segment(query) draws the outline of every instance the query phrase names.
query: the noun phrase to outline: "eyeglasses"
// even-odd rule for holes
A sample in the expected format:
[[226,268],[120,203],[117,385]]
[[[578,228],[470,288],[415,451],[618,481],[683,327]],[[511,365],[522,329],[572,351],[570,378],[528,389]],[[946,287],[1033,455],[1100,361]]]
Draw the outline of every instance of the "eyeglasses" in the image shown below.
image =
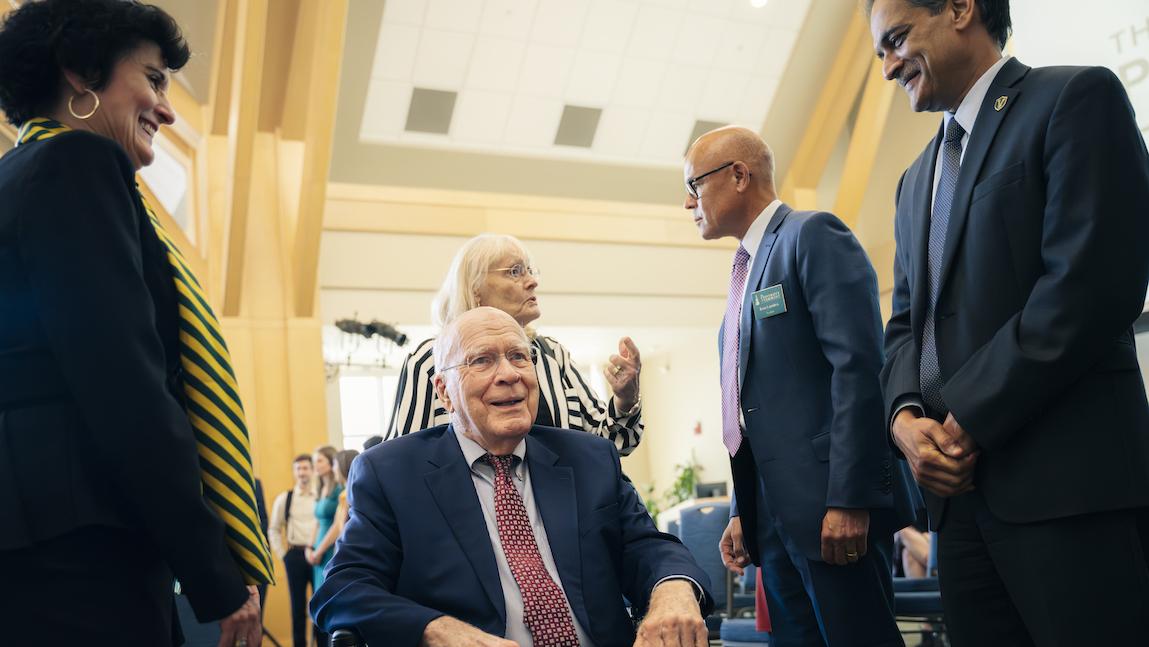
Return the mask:
[[477,374],[491,373],[500,363],[500,357],[504,357],[514,368],[521,369],[533,366],[537,360],[537,350],[534,346],[509,349],[504,353],[490,351],[476,354],[469,357],[462,363],[444,368],[439,370],[443,372],[464,367]]
[[698,186],[699,181],[708,176],[718,172],[736,163],[735,160],[724,164],[707,172],[689,179],[686,182],[687,190],[690,196],[697,200],[700,198]]
[[509,277],[514,280],[518,280],[523,278],[528,275],[536,279],[540,278],[541,272],[533,266],[517,263],[507,268],[494,268],[489,271],[496,271],[507,272]]

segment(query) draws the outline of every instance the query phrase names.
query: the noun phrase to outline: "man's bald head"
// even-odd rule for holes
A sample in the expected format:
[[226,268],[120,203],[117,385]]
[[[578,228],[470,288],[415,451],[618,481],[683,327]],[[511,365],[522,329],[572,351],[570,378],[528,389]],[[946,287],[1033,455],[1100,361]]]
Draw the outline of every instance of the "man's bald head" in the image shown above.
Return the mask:
[[534,350],[522,327],[507,312],[489,307],[479,307],[468,311],[448,324],[436,340],[433,353],[436,367],[433,383],[441,403],[450,414],[455,430],[496,455],[508,455],[529,432],[537,415],[539,391],[533,358]]
[[741,161],[749,167],[753,177],[773,189],[775,165],[772,151],[760,135],[753,130],[740,126],[726,126],[708,132],[700,136],[691,146],[687,153],[687,159],[692,161],[695,168],[708,168],[732,161]]
[[774,183],[774,161],[772,152],[763,139],[754,131],[744,127],[728,126],[708,132],[697,139],[687,151],[683,172],[688,192],[682,207],[690,211],[702,238],[709,240],[725,237],[742,238],[750,225],[759,214],[778,197]]
[[529,340],[522,328],[510,315],[503,311],[492,307],[480,306],[464,313],[452,321],[446,324],[436,339],[433,348],[433,358],[437,366],[447,366],[449,362],[455,362],[462,351],[461,344],[464,337],[471,335],[512,332],[519,336],[524,344],[529,345]]

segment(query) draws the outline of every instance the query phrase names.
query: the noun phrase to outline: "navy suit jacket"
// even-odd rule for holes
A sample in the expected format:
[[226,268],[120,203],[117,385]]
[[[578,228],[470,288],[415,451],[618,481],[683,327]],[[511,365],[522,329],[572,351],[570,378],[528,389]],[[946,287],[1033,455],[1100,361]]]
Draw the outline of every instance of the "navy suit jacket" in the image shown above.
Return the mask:
[[[353,627],[369,645],[417,646],[427,623],[446,613],[496,636],[505,635],[506,614],[495,556],[470,471],[451,425],[443,425],[391,440],[364,453],[353,463],[349,486],[350,518],[311,607],[317,623],[327,631]],[[536,504],[544,524],[563,589],[577,619],[598,647],[631,646],[635,633],[624,604],[623,595],[640,611],[646,608],[652,587],[665,576],[686,575],[708,589],[710,581],[676,537],[658,532],[631,485],[623,479],[617,451],[611,442],[590,434],[535,425],[527,437],[526,460]],[[708,593],[702,612],[707,615],[713,603]]]
[[[948,224],[934,328],[945,404],[982,449],[973,481],[993,513],[1007,522],[1024,523],[1149,504],[1149,410],[1131,328],[1144,307],[1149,268],[1149,159],[1125,89],[1111,71],[1097,67],[1030,68],[1013,58],[999,70],[983,101],[964,153]],[[920,344],[927,305],[927,244],[935,163],[941,131],[902,176],[896,199],[893,312],[886,331],[887,362],[882,375],[888,416],[904,398],[918,395]],[[944,524],[945,499],[926,494],[932,524]]]
[[[857,240],[842,222],[827,212],[796,212],[783,203],[771,219],[749,270],[747,295],[742,307],[740,347],[740,402],[751,452],[742,449],[732,462],[737,505],[731,513],[740,515],[747,548],[757,564],[757,496],[763,490],[771,510],[800,551],[809,559],[821,560],[821,525],[828,506],[871,510],[870,536],[883,539],[913,521],[917,494],[907,469],[895,459],[887,442],[879,375],[882,363],[882,333],[875,272]],[[758,319],[752,304],[753,292],[781,285],[786,312]]]

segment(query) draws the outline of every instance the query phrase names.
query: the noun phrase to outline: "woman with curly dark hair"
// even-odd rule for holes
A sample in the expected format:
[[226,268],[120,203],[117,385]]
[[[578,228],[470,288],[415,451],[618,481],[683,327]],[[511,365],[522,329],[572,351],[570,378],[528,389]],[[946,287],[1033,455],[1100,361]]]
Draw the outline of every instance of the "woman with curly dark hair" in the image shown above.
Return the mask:
[[166,94],[173,72],[188,62],[189,50],[174,19],[156,7],[129,0],[40,0],[11,12],[0,28],[0,108],[19,130],[17,146],[0,160],[0,552],[7,585],[0,587],[0,630],[13,645],[171,645],[181,642],[173,616],[173,580],[178,581],[201,623],[220,619],[221,647],[255,647],[261,641],[256,584],[270,581],[271,564],[255,511],[249,441],[227,349],[203,292],[136,186],[135,172],[154,160],[154,135],[176,119]]

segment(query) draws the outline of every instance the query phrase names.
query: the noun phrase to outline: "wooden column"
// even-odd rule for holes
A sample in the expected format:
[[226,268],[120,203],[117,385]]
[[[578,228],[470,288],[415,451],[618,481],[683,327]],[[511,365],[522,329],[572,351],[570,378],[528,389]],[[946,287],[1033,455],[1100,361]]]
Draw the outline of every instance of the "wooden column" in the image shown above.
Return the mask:
[[[231,352],[252,438],[253,461],[270,509],[275,496],[292,486],[291,459],[327,442],[325,383],[322,353],[322,323],[315,314],[317,269],[348,0],[221,0],[210,99],[199,113],[204,135],[200,155],[205,235],[199,245],[204,258],[210,294],[220,316]],[[290,644],[291,634],[286,578],[277,560],[277,584],[269,592],[264,623],[282,644]]]

